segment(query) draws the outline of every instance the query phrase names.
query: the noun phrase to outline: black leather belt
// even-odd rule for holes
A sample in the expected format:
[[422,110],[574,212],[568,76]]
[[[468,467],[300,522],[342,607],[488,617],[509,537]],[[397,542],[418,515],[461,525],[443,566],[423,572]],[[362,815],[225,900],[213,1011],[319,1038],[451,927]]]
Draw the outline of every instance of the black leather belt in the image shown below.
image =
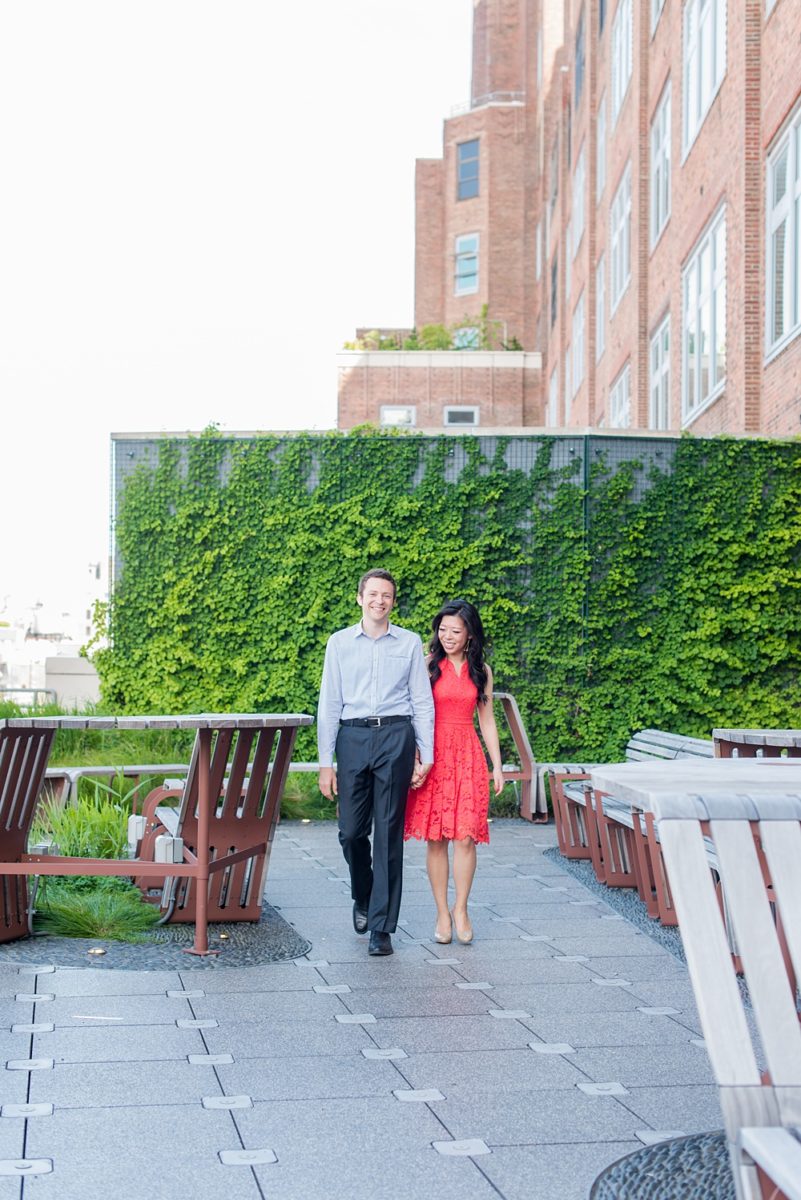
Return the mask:
[[374,716],[362,718],[340,719],[340,725],[351,727],[363,727],[376,728],[387,725],[411,722],[411,716],[405,715],[390,715],[386,716]]

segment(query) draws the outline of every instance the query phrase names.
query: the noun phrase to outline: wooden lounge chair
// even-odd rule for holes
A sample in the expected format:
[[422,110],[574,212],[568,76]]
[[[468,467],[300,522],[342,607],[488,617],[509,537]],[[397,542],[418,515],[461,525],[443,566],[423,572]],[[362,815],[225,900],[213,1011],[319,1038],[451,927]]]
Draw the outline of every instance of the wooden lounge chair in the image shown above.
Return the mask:
[[[208,917],[210,921],[258,921],[261,914],[264,888],[272,841],[279,814],[279,805],[294,740],[294,730],[221,729],[215,733],[211,751],[211,795],[218,798],[211,815],[209,839],[211,865],[209,882]],[[167,780],[148,795],[142,809],[146,830],[137,848],[137,856],[148,860],[158,856],[157,838],[182,839],[177,860],[193,861],[198,839],[199,737],[194,747],[185,782]],[[194,880],[165,878],[163,887],[154,893],[153,878],[136,879],[146,897],[160,904],[168,921],[192,923],[195,919]],[[167,801],[178,800],[176,805],[169,807]],[[168,848],[179,843],[160,843]]]
[[[654,800],[654,812],[706,1045],[718,1086],[739,1200],[801,1200],[801,1144],[797,1127],[801,1126],[801,1027],[796,999],[796,980],[801,973],[801,795],[746,795],[714,791],[702,796],[670,796]],[[752,1034],[733,966],[726,922],[732,926],[749,991],[756,1031]],[[709,865],[707,838],[712,840],[727,901],[726,917],[722,914]]]
[[[0,730],[0,861],[10,863],[22,861],[27,849],[27,843],[56,728],[18,729],[5,727]],[[0,943],[24,936],[28,933],[28,893],[26,876],[21,875],[0,875]]]

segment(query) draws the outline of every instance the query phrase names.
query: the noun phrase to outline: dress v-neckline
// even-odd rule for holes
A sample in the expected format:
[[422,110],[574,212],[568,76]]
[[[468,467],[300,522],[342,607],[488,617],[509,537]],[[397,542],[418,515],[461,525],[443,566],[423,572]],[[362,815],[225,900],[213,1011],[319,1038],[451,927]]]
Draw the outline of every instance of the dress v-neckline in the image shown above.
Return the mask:
[[447,660],[451,666],[456,678],[460,679],[462,677],[467,664],[466,658],[460,665],[459,669],[457,671],[456,667],[450,658],[447,658]]

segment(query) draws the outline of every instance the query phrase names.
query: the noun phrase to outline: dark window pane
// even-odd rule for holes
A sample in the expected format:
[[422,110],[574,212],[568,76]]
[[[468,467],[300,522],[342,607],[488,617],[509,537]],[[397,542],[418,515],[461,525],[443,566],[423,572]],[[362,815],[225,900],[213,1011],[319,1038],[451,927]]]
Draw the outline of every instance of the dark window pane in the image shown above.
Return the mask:
[[461,200],[474,197],[479,194],[479,139],[474,139],[457,145],[457,198]]

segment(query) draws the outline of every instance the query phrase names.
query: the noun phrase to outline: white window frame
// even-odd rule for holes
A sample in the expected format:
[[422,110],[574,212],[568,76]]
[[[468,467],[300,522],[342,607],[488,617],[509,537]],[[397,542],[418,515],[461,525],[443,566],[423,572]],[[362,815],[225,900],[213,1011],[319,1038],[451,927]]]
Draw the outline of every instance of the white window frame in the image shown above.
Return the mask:
[[586,167],[585,144],[582,142],[574,170],[573,179],[572,224],[572,253],[575,258],[584,235],[585,223],[585,195]]
[[670,428],[670,315],[667,314],[651,337],[649,351],[649,429],[666,430]]
[[575,397],[584,379],[585,335],[585,293],[583,288],[573,312],[572,323],[573,366],[572,377],[572,390]]
[[[454,295],[459,296],[476,294],[479,290],[479,267],[480,235],[476,233],[459,235],[455,239],[454,272]],[[470,259],[475,259],[475,272],[469,274],[460,270],[460,265],[468,263]],[[470,280],[467,286],[460,286],[460,282]],[[475,243],[471,247],[470,243]]]
[[558,407],[559,393],[558,366],[555,366],[551,373],[549,381],[548,400],[545,417],[547,427],[556,427],[558,423]]
[[632,72],[633,26],[633,13],[632,0],[619,0],[612,26],[611,57],[611,112],[612,128],[614,128],[626,97]]
[[597,262],[595,279],[596,297],[596,362],[599,362],[604,353],[605,347],[606,320],[605,315],[605,253],[602,253]]
[[[443,425],[447,427],[455,427],[466,428],[479,426],[480,422],[480,408],[476,406],[454,405],[446,405],[443,409]],[[470,420],[452,420],[451,417],[458,415],[470,415]]]
[[542,240],[543,232],[542,221],[538,221],[535,230],[535,278],[538,282],[541,278],[542,270]]
[[[682,273],[682,424],[687,426],[716,399],[725,388],[726,372],[726,231],[725,206],[721,206],[694,247]],[[702,336],[705,326],[710,347],[705,376]],[[723,358],[721,370],[718,357],[721,345]]]
[[610,209],[610,316],[614,314],[629,285],[631,274],[631,164],[629,160],[624,170]]
[[570,418],[572,397],[573,395],[571,376],[572,354],[570,344],[565,348],[564,363],[565,380],[564,385],[565,409],[565,424],[569,422]]
[[599,103],[596,121],[596,204],[600,199],[604,191],[606,180],[606,159],[607,155],[606,116],[607,106],[605,90]]
[[650,142],[650,247],[654,248],[669,220],[671,209],[671,85],[668,81],[656,110],[651,125]]
[[686,0],[683,15],[682,35],[683,45],[683,93],[682,100],[683,122],[682,135],[683,157],[688,154],[701,128],[720,87],[726,70],[726,0]]
[[609,428],[629,428],[631,424],[631,366],[628,362],[618,375],[610,388],[608,406]]
[[[801,332],[801,105],[798,104],[767,158],[765,207],[766,211],[766,351],[770,357],[779,352]],[[780,176],[778,169],[784,158],[784,190],[777,201],[775,197]],[[781,298],[782,327],[777,332],[778,294]],[[776,265],[781,255],[780,278]]]
[[401,428],[411,428],[416,426],[417,409],[415,405],[380,405],[380,427]]

